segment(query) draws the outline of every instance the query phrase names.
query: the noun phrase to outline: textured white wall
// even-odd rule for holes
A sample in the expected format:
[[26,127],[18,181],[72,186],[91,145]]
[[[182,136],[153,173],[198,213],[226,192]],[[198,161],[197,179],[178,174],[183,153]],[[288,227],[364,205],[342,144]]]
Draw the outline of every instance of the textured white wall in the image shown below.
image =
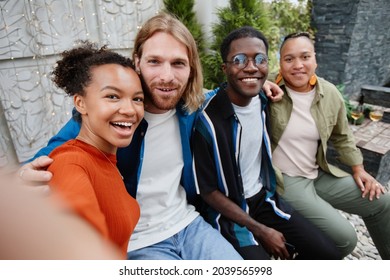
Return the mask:
[[137,29],[144,21],[162,8],[162,0],[16,0],[1,0],[0,5],[0,168],[22,162],[33,156],[41,147],[45,146],[49,138],[55,134],[70,117],[70,113],[72,106],[72,100],[54,86],[50,80],[50,73],[60,52],[71,47],[77,39],[87,39],[101,43],[107,44],[112,48],[126,55],[130,55]]
[[[76,40],[85,39],[109,45],[109,47],[125,55],[130,55],[137,30],[145,20],[163,8],[163,0],[0,0],[0,168],[11,165],[16,165],[31,158],[38,150],[46,145],[48,141],[70,118],[73,105],[71,99],[53,85],[50,79],[50,74],[60,52],[73,46]],[[217,19],[215,12],[217,8],[228,5],[229,0],[196,0],[194,8],[199,21],[202,25],[207,39],[211,34],[211,26]]]

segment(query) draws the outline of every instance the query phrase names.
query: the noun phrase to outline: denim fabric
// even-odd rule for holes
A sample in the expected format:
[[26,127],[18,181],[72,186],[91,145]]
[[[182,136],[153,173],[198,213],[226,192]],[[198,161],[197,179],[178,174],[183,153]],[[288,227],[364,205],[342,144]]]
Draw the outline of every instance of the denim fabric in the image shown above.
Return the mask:
[[219,232],[213,228],[199,216],[185,228],[176,234],[169,238],[153,245],[129,252],[128,253],[128,259],[131,260],[242,260],[241,256],[237,253],[231,244],[225,240]]

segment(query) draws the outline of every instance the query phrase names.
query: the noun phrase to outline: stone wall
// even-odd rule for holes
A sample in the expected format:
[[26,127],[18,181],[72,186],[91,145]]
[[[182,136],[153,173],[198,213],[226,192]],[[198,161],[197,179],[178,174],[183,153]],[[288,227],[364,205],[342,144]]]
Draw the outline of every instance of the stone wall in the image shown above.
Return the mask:
[[390,81],[390,1],[386,0],[313,0],[312,24],[317,30],[315,41],[318,65],[318,69],[317,73],[335,84],[345,84],[345,94],[351,98],[356,99],[360,91],[360,85],[365,84],[378,85],[383,86]]

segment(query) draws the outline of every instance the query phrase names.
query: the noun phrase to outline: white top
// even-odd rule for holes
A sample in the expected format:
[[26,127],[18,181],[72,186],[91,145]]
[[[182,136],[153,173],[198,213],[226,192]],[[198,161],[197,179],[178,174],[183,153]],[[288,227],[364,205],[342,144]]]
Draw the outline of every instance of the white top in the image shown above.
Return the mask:
[[144,117],[148,123],[148,127],[145,139],[144,155],[141,174],[136,198],[140,206],[141,212],[139,221],[131,237],[127,251],[131,251],[157,243],[170,237],[182,230],[196,218],[199,214],[194,207],[187,202],[186,194],[184,188],[180,185],[180,181],[184,164],[183,159],[179,125],[175,110],[171,110],[163,114],[153,114],[146,112]]
[[258,193],[261,189],[263,187],[260,176],[261,166],[261,150],[263,134],[263,126],[261,116],[261,103],[260,98],[254,97],[248,106],[242,107],[233,104],[234,109],[242,127],[242,132],[240,145],[239,162],[243,182],[245,198],[249,198]]
[[273,162],[281,171],[283,173],[289,176],[301,176],[306,178],[313,179],[318,176],[318,166],[316,162],[316,157],[320,136],[316,125],[310,110],[315,94],[315,88],[309,92],[305,93],[299,93],[287,88],[293,102],[293,107],[290,119],[286,127],[273,154]]

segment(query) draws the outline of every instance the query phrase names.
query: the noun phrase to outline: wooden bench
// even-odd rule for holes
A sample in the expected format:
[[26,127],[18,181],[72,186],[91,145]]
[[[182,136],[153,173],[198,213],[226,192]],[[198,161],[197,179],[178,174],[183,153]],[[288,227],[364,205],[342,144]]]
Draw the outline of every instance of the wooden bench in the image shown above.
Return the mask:
[[[379,106],[384,107],[385,111],[384,115],[381,121],[376,124],[366,118],[363,123],[357,127],[354,133],[357,147],[361,150],[365,161],[363,163],[367,172],[377,179],[380,183],[386,186],[390,181],[390,88],[367,85],[363,85],[361,88],[361,93],[364,97],[364,102],[366,105]],[[346,166],[338,161],[337,160],[338,155],[330,144],[327,157],[329,162],[348,172],[351,172],[350,167]]]

